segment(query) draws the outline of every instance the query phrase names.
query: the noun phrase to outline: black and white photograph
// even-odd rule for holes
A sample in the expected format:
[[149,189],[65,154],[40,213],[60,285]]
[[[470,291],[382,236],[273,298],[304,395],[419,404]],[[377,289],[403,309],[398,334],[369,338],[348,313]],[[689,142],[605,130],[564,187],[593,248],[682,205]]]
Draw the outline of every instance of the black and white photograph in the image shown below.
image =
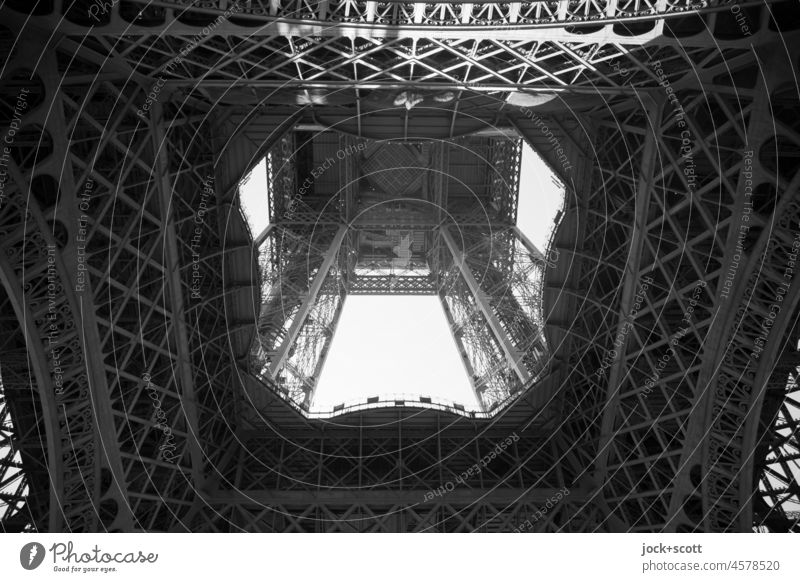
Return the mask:
[[296,580],[523,579],[798,580],[800,561],[791,534],[800,532],[800,0],[0,0],[0,533],[0,567],[11,580],[63,578],[135,580],[189,576],[212,580],[254,573]]

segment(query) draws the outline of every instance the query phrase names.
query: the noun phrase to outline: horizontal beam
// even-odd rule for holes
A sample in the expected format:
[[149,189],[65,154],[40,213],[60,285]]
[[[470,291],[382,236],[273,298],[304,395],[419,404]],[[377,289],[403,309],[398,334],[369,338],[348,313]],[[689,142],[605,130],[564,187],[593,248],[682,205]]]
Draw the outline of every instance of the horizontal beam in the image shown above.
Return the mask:
[[[360,12],[357,4],[351,4],[348,21],[338,21],[336,15],[342,2],[326,2],[327,12],[316,14],[313,20],[296,18],[293,4],[277,8],[268,15],[249,13],[247,7],[240,11],[223,10],[221,2],[219,7],[191,7],[192,14],[207,14],[210,24],[205,28],[220,36],[273,36],[322,37],[341,36],[356,38],[496,38],[500,35],[511,40],[548,40],[639,45],[668,42],[679,48],[696,39],[670,39],[662,36],[663,20],[701,13],[705,14],[729,10],[731,1],[709,6],[699,1],[693,6],[670,7],[665,3],[656,3],[654,7],[631,16],[627,6],[609,8],[608,2],[599,2],[590,13],[569,13],[570,0],[562,0],[563,5],[550,13],[544,12],[535,16],[535,22],[522,22],[507,9],[512,3],[496,1],[496,17],[507,18],[510,22],[499,25],[482,17],[476,7],[467,15],[459,10],[460,18],[437,18],[438,5],[431,9],[421,5],[419,10],[396,10],[380,14],[382,23],[375,23],[377,7],[375,2],[366,2]],[[72,22],[62,15],[63,11],[57,6],[50,15],[37,16],[37,20],[64,34],[87,34],[124,35],[128,38],[150,36],[166,27],[170,34],[188,36],[202,34],[204,26],[182,23],[175,14],[188,8],[166,0],[150,0],[148,7],[169,9],[164,15],[144,27],[121,18],[118,5],[111,8],[109,18],[98,9],[92,19],[82,13]],[[655,25],[652,29],[637,36],[625,36],[613,31],[616,23],[634,24],[653,21]],[[727,43],[708,34],[697,35],[710,47]],[[580,30],[581,25],[601,29],[583,34],[568,31],[566,27],[576,27]],[[762,4],[762,0],[750,0],[737,3],[742,8]],[[742,41],[753,42],[751,36]]]
[[[469,505],[481,502],[490,502],[497,505],[510,505],[524,502],[531,503],[546,502],[561,490],[553,488],[534,488],[530,489],[514,488],[475,489],[464,487],[457,487],[451,491],[445,492],[440,496],[433,494],[432,490],[415,489],[411,490],[398,490],[376,489],[357,491],[350,489],[307,491],[252,490],[234,491],[218,491],[207,496],[204,501],[211,505],[223,505],[236,504],[266,506],[270,505],[303,506],[314,504],[334,505],[341,504],[349,505],[357,503],[383,507],[424,505],[443,502],[453,505]],[[580,501],[588,497],[584,490],[570,490],[570,500]]]
[[356,88],[360,90],[405,90],[409,89],[442,91],[449,90],[457,91],[490,92],[522,91],[532,93],[560,93],[574,95],[631,95],[648,89],[634,88],[629,85],[616,87],[612,86],[567,86],[559,84],[537,83],[457,82],[453,81],[437,82],[414,81],[352,80],[306,80],[298,78],[290,79],[279,78],[254,80],[243,77],[235,79],[219,79],[209,78],[206,70],[203,77],[180,79],[166,79],[162,86],[175,90],[189,85],[193,88],[215,88],[228,90],[232,88],[273,89],[289,89],[294,88],[342,90]]

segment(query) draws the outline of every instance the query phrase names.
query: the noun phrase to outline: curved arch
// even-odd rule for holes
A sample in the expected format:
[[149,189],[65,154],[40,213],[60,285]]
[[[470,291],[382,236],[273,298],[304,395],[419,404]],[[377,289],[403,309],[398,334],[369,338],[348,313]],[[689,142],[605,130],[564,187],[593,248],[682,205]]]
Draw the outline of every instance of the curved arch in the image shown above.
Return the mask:
[[[23,239],[23,230],[27,225],[22,207],[15,205],[11,199],[4,203],[5,211],[0,224],[0,230],[3,234],[0,256],[0,280],[19,324],[19,328],[24,338],[36,385],[44,421],[50,489],[48,515],[48,531],[61,531],[63,523],[62,507],[63,495],[62,434],[58,422],[60,414],[56,400],[56,387],[43,345],[44,339],[33,315],[30,310],[31,303],[23,291],[26,287],[19,278],[19,263],[23,258],[18,251],[12,251],[13,245],[18,247]],[[17,213],[8,212],[9,207],[14,207]],[[31,237],[31,233],[25,233],[25,237]],[[11,262],[17,260],[16,266]]]

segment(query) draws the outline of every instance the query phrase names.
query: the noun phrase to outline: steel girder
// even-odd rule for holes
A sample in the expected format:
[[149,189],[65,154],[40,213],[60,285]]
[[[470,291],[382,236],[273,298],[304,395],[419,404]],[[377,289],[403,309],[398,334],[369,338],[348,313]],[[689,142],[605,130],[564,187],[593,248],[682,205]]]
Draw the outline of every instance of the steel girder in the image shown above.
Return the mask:
[[[761,10],[757,37],[723,41],[725,59],[712,47],[722,19],[708,15],[713,31],[676,40],[631,38],[612,45],[606,39],[511,41],[493,52],[492,41],[423,42],[421,54],[400,39],[361,58],[353,41],[330,40],[342,66],[367,69],[366,75],[302,76],[303,85],[399,87],[434,81],[492,93],[499,106],[518,83],[500,67],[486,71],[494,57],[531,72],[525,86],[569,89],[595,86],[610,95],[629,96],[667,80],[678,94],[692,140],[686,151],[669,102],[661,119],[649,117],[634,96],[589,105],[574,136],[579,152],[584,132],[592,138],[584,153],[599,159],[586,192],[568,179],[568,206],[562,226],[576,221],[584,230],[571,246],[553,235],[579,276],[573,295],[581,296],[573,323],[548,319],[547,326],[567,328],[554,356],[567,363],[562,418],[553,455],[541,457],[566,474],[558,483],[585,492],[552,516],[551,529],[748,529],[753,524],[772,530],[796,528],[797,479],[796,338],[787,323],[796,319],[797,286],[791,282],[780,307],[789,315],[764,340],[760,332],[785,274],[773,264],[787,261],[797,219],[796,168],[792,159],[774,155],[797,147],[797,122],[766,107],[765,94],[774,102],[781,68],[760,52],[767,75],[761,79],[744,44],[762,47],[769,38],[767,13]],[[27,495],[34,527],[181,529],[187,515],[209,529],[304,529],[288,499],[278,509],[293,517],[276,524],[267,509],[226,496],[196,495],[189,485],[197,453],[189,434],[186,407],[194,404],[207,482],[234,482],[244,490],[269,491],[254,474],[236,482],[229,477],[258,466],[240,455],[270,456],[267,445],[233,446],[238,373],[227,344],[232,324],[252,329],[252,322],[226,321],[225,240],[216,227],[217,207],[208,209],[199,247],[193,245],[195,215],[221,144],[204,119],[216,101],[209,88],[237,83],[230,47],[258,58],[258,50],[274,51],[275,58],[246,81],[255,87],[297,78],[285,66],[319,71],[320,39],[296,50],[286,37],[246,40],[222,28],[196,42],[196,62],[170,85],[192,87],[202,66],[211,80],[181,106],[169,101],[161,118],[140,124],[136,114],[158,73],[189,37],[160,38],[134,27],[139,37],[123,39],[118,20],[78,49],[85,26],[64,30],[75,37],[58,39],[44,103],[57,105],[55,119],[41,105],[22,119],[42,127],[17,138],[14,185],[3,205],[4,286],[24,327],[24,339],[43,412],[19,413],[23,400],[4,388],[15,431],[27,435],[42,420],[48,444],[26,441],[53,474],[48,505]],[[384,529],[480,529],[485,517],[463,519],[462,509],[443,502],[425,519],[395,496],[406,524],[386,519],[367,498],[331,508],[330,498],[302,504],[315,529],[355,514],[374,516]],[[65,342],[69,401],[64,424],[58,424],[46,352],[47,244],[53,239],[61,295],[55,320]],[[77,263],[81,187],[90,176],[93,184],[87,232],[87,291],[97,313],[77,327],[76,276],[66,267]],[[743,155],[747,148],[759,150],[753,166],[762,176],[751,237],[740,241],[734,223],[743,214]],[[184,265],[180,282],[195,395],[190,403],[177,372],[185,358],[171,349],[181,337],[175,285],[161,280],[176,263]],[[147,372],[177,441],[175,465],[155,458],[164,431],[155,420],[143,372]],[[654,279],[628,326],[624,282],[636,279],[626,261],[632,240],[637,246],[635,272]],[[326,442],[280,439],[291,474],[305,480],[304,451],[326,452]],[[629,330],[616,372],[618,387],[596,377],[621,328]],[[62,196],[56,204],[68,235],[60,248],[51,185],[38,173],[58,175]],[[674,339],[679,345],[645,396],[643,384]],[[165,181],[178,193],[172,225],[161,213]],[[159,124],[169,145],[168,169],[159,164],[153,133]],[[349,448],[379,446],[380,438],[351,431]],[[168,259],[160,233],[173,228],[179,256]],[[5,358],[13,372],[2,377],[31,378],[20,358]],[[377,453],[395,467],[405,447],[397,444]],[[655,176],[647,152],[648,127],[657,134]],[[786,37],[787,61],[797,62],[796,36]],[[336,465],[317,462],[317,474],[345,475]],[[379,470],[358,473],[370,484],[385,482]],[[109,413],[91,416],[89,392]],[[756,345],[762,354],[755,369],[745,361]],[[730,287],[725,280],[738,252],[737,272]],[[775,138],[765,123],[771,115],[779,117]],[[654,184],[649,198],[636,192],[642,182]],[[691,153],[695,182],[688,181],[686,153]],[[533,140],[540,129],[531,124],[521,131]],[[485,516],[503,513],[493,505],[481,505]],[[632,237],[640,205],[642,234]],[[64,457],[63,445],[87,444]],[[649,63],[659,60],[665,75],[662,80]],[[688,331],[679,323],[692,305]],[[97,459],[98,441],[112,452]],[[66,508],[62,525],[51,509]],[[204,298],[193,303],[194,280]],[[388,78],[379,78],[375,65],[389,70]],[[455,527],[441,524],[458,512]],[[221,126],[241,113],[231,110]],[[425,74],[411,75],[412,63]],[[705,93],[690,91],[701,82]]]
[[[633,34],[641,43],[659,39],[669,27],[664,23],[671,23],[679,30],[676,35],[693,36],[699,32],[690,26],[688,33],[681,29],[688,15],[703,14],[712,27],[716,24],[717,14],[726,11],[734,1],[727,0],[711,3],[695,0],[638,1],[634,0],[552,0],[548,1],[447,3],[342,0],[319,2],[312,0],[234,2],[227,0],[216,0],[188,6],[179,0],[159,0],[148,2],[124,0],[112,6],[95,5],[78,0],[54,0],[39,7],[38,13],[54,28],[58,26],[64,32],[82,32],[91,27],[100,27],[113,33],[135,36],[150,35],[153,27],[168,25],[174,35],[187,35],[201,32],[206,26],[222,34],[296,34],[300,36],[362,36],[415,38],[424,35],[442,38],[489,37],[501,30],[510,37],[524,39],[545,37],[568,41],[577,41],[586,36],[608,42],[629,41]],[[757,6],[757,2],[741,2],[743,8]]]
[[[576,405],[567,429],[577,442],[595,443],[585,458],[609,511],[604,520],[630,530],[722,531],[751,529],[755,506],[762,526],[783,529],[794,526],[786,514],[796,506],[794,450],[797,437],[787,432],[795,417],[790,398],[781,416],[777,402],[793,391],[791,356],[798,340],[791,326],[797,315],[796,283],[779,290],[792,245],[798,200],[796,163],[787,158],[798,144],[785,114],[776,115],[767,105],[781,87],[779,65],[762,75],[746,64],[725,63],[730,72],[698,70],[700,82],[713,76],[717,84],[755,89],[751,93],[735,95],[727,91],[678,91],[676,100],[644,107],[599,128],[595,152],[599,159],[587,201],[583,261],[586,301],[574,324],[574,341],[582,341],[581,367],[572,378],[582,378],[566,402]],[[759,338],[772,303],[779,301],[786,312],[769,338]],[[770,441],[775,443],[768,465],[780,467],[774,476],[763,475],[760,486],[754,471]],[[765,394],[771,394],[771,409],[766,418],[761,412]],[[752,352],[762,345],[766,358],[759,361]],[[730,270],[737,271],[732,289],[727,282]],[[774,366],[782,349],[784,367]]]
[[284,225],[278,224],[270,229],[260,249],[263,296],[257,327],[257,339],[251,355],[251,365],[256,373],[277,383],[289,398],[308,408],[344,302],[345,291],[340,263],[340,248],[346,233],[345,226],[316,227],[312,225]]
[[[136,85],[115,86],[97,75],[89,86],[58,82],[98,70],[92,63],[56,49],[49,69],[38,70],[29,79],[28,60],[9,61],[7,68],[27,85],[37,85],[41,91],[22,119],[24,130],[42,137],[18,139],[12,163],[13,186],[6,187],[4,205],[4,285],[24,310],[17,316],[29,326],[26,331],[27,351],[42,361],[36,382],[41,392],[49,389],[51,404],[43,406],[43,418],[55,425],[47,427],[51,500],[46,514],[35,515],[35,526],[50,530],[94,531],[104,529],[172,530],[193,502],[205,476],[205,461],[218,462],[233,436],[220,432],[234,406],[232,361],[227,354],[227,338],[215,204],[212,144],[200,121],[188,123],[171,108],[157,124],[142,123],[134,111],[147,92]],[[63,387],[57,393],[47,366],[50,331],[56,333]],[[48,300],[48,284],[57,291]],[[168,274],[179,274],[167,284]]]
[[[402,89],[410,86],[433,90],[463,90],[489,95],[520,90],[567,93],[612,95],[629,93],[629,85],[647,84],[647,70],[642,64],[661,55],[682,55],[685,51],[694,56],[716,52],[714,45],[639,43],[628,40],[618,43],[580,38],[573,42],[534,40],[463,39],[451,40],[395,38],[350,39],[337,36],[306,43],[292,36],[233,37],[210,34],[194,45],[189,37],[155,35],[138,38],[125,35],[103,37],[104,51],[112,52],[121,69],[131,76],[161,80],[166,87],[191,87],[212,99],[224,102],[258,101],[269,95],[272,102],[293,105],[330,103],[340,105],[357,101],[355,89],[362,91]],[[368,110],[380,105],[379,94],[366,94],[358,99]],[[747,46],[737,42],[729,48],[732,53],[747,51]],[[303,89],[317,90],[309,96],[300,95]],[[80,42],[80,38],[66,38],[65,44]]]
[[50,487],[51,463],[47,452],[53,448],[53,443],[47,444],[48,431],[45,427],[39,393],[27,349],[25,338],[14,314],[14,308],[4,289],[0,289],[4,317],[2,322],[3,356],[0,362],[0,424],[2,433],[0,439],[0,481],[2,488],[0,499],[0,520],[3,532],[12,532],[44,530],[49,528]]
[[[321,292],[331,270],[338,261],[341,245],[346,233],[346,228],[340,225],[333,240],[323,255],[323,260],[305,296],[297,314],[293,319],[287,334],[271,364],[270,372],[274,376],[279,369],[284,366],[289,355],[289,348],[295,344],[302,326],[306,324]],[[326,294],[330,293],[330,289],[325,289]],[[319,319],[318,312],[314,318]],[[314,330],[319,333],[321,329]]]
[[[564,25],[551,28],[559,33],[551,40],[539,29],[533,38],[513,38],[513,32],[522,30],[521,25],[505,26],[501,41],[495,33],[484,39],[474,30],[465,33],[452,27],[430,26],[420,39],[399,31],[374,37],[347,37],[339,27],[328,27],[321,37],[297,30],[292,32],[246,27],[236,34],[242,19],[209,5],[210,24],[192,17],[170,23],[167,36],[123,21],[117,11],[129,12],[135,4],[124,2],[111,8],[115,25],[100,25],[85,13],[83,26],[69,26],[70,18],[89,8],[78,1],[66,13],[68,18],[39,16],[30,25],[54,31],[64,48],[77,48],[93,54],[96,62],[113,62],[113,72],[122,80],[132,78],[145,83],[157,80],[170,86],[187,88],[213,102],[258,102],[267,97],[274,103],[301,104],[297,88],[322,91],[311,100],[320,106],[320,99],[337,104],[359,102],[370,108],[370,98],[361,91],[414,86],[498,94],[501,103],[509,90],[537,90],[610,94],[629,93],[629,87],[654,81],[645,63],[653,59],[668,60],[685,54],[694,60],[723,48],[732,53],[746,53],[750,43],[768,35],[773,18],[767,10],[754,8],[748,15],[754,31],[745,35],[730,17],[726,2],[700,8],[662,3],[635,3],[635,11],[676,11],[686,23],[669,35],[662,34],[665,20],[643,17],[645,31],[634,29],[615,36],[606,30],[598,35],[584,30],[564,36]],[[563,3],[566,12],[617,11],[622,3]],[[10,25],[25,26],[27,22],[11,13]],[[548,3],[529,3],[532,10],[544,10]],[[371,35],[380,29],[375,23],[366,27]],[[131,17],[150,10],[138,6]],[[456,38],[436,37],[449,30]],[[81,42],[86,34],[95,39],[92,43]],[[444,4],[434,4],[436,11],[449,8]],[[163,18],[164,8],[152,7]],[[681,75],[687,75],[686,67],[677,69]]]
[[[38,506],[47,513],[32,515],[32,524],[50,529],[95,530],[105,528],[131,528],[131,517],[117,435],[114,429],[109,387],[102,361],[85,357],[85,345],[98,345],[98,317],[83,294],[89,287],[85,244],[89,224],[76,198],[91,190],[95,182],[75,179],[76,170],[71,163],[67,128],[71,121],[67,97],[58,91],[58,59],[51,54],[34,73],[22,57],[9,63],[11,71],[16,70],[20,91],[25,88],[32,93],[19,137],[13,143],[11,158],[5,162],[11,179],[5,190],[2,279],[21,325],[39,390],[42,419],[48,454],[49,503]],[[36,50],[35,43],[19,50]]]
[[[308,410],[346,294],[442,294],[448,317],[464,315],[454,306],[447,305],[450,288],[445,272],[455,265],[466,300],[478,306],[488,327],[471,328],[465,340],[463,323],[450,325],[480,402],[485,409],[496,408],[540,373],[546,353],[540,330],[541,254],[524,242],[512,225],[516,219],[522,140],[478,136],[438,142],[423,140],[413,145],[367,140],[323,130],[288,132],[276,140],[266,157],[270,226],[258,239],[264,285],[257,340],[252,355],[253,370],[269,385],[275,384],[286,397]],[[415,191],[388,200],[368,188],[392,189],[409,177],[405,169],[390,165],[407,155],[418,165]],[[467,258],[448,237],[443,222],[451,223],[467,233],[479,227],[481,236],[468,235]],[[502,348],[503,357],[493,362],[487,344]],[[514,381],[508,375],[509,365],[520,376]],[[358,152],[370,151],[363,160]],[[339,183],[330,180],[338,174]]]
[[541,373],[546,365],[547,351],[541,329],[541,284],[545,263],[540,254],[534,256],[523,242],[516,228],[481,229],[477,228],[459,229],[454,237],[455,227],[443,227],[440,232],[443,252],[448,254],[441,262],[448,270],[442,280],[440,294],[449,324],[477,396],[485,409],[492,409],[525,387]]
[[[245,445],[223,479],[224,487],[205,496],[209,507],[197,514],[198,525],[213,531],[508,531],[532,516],[553,492],[564,487],[568,478],[555,460],[555,440],[536,427],[509,433],[496,427],[477,428],[468,420],[430,413],[426,414],[426,428],[411,428],[401,422],[373,424],[363,415],[343,419],[338,429],[315,432],[285,430],[278,432],[264,427],[241,434]],[[502,441],[511,443],[502,454],[490,459],[489,454]],[[574,488],[566,499],[584,499],[586,492]],[[460,481],[474,465],[481,468]]]

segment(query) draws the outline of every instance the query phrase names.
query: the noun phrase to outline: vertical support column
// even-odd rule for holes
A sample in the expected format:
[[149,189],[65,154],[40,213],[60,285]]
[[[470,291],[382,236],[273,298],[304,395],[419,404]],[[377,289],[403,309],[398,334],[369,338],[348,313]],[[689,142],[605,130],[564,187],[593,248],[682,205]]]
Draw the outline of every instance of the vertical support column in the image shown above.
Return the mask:
[[424,19],[426,4],[422,2],[419,2],[414,4],[413,16],[413,20],[414,24],[421,24]]
[[461,6],[461,13],[460,18],[462,24],[469,24],[472,16],[473,3],[462,3]]
[[[117,507],[117,513],[111,526],[126,531],[133,530],[133,520],[115,425],[110,393],[101,346],[102,345],[92,298],[91,278],[80,267],[86,265],[86,234],[92,210],[90,203],[82,200],[78,196],[88,196],[86,184],[77,185],[73,174],[67,121],[64,115],[65,107],[59,90],[61,77],[54,54],[49,52],[39,71],[51,101],[45,124],[53,140],[54,151],[53,160],[59,160],[58,176],[62,194],[62,198],[54,215],[66,225],[69,236],[63,248],[57,252],[63,265],[61,275],[64,285],[63,292],[74,316],[80,349],[83,353],[82,365],[89,391],[88,400],[84,405],[86,410],[91,410],[95,432],[95,459],[97,475],[102,468],[108,470],[114,480],[104,497],[114,497]],[[96,500],[86,500],[100,506],[100,485],[95,485]],[[73,423],[80,413],[73,410],[69,422]],[[66,418],[67,410],[56,411],[57,417]],[[89,475],[79,475],[82,482],[88,481]],[[31,49],[20,54],[37,54]],[[77,441],[80,435],[70,435]],[[84,215],[85,204],[89,207]]]
[[[333,320],[328,327],[330,332],[330,336],[323,348],[314,369],[314,378],[318,380],[323,369],[328,356],[330,352],[331,342],[346,300],[346,294],[342,299],[341,303],[336,310]],[[319,383],[315,381],[314,384],[309,391],[306,398],[306,404],[310,406],[313,401],[314,395]]]
[[448,305],[444,297],[439,295],[440,302],[457,348],[475,396],[477,401],[483,410],[485,407],[481,393],[480,386],[477,381],[475,372],[461,338],[461,330],[458,326]]
[[453,258],[454,263],[458,266],[460,273],[474,297],[476,302],[500,345],[509,363],[523,384],[527,383],[530,378],[530,374],[523,364],[523,354],[511,342],[493,310],[488,298],[475,279],[466,263],[465,255],[457,247],[446,227],[441,227],[440,232],[443,239]]
[[431,173],[433,201],[435,206],[436,211],[437,223],[441,224],[444,219],[448,201],[448,173],[447,169],[449,165],[449,145],[445,142],[440,142],[435,145],[431,152],[434,165]]
[[625,370],[625,353],[629,335],[623,332],[628,323],[627,316],[630,312],[638,284],[640,272],[640,265],[645,236],[645,228],[650,199],[653,190],[657,159],[657,134],[660,130],[660,120],[663,102],[644,95],[643,99],[649,123],[646,128],[637,189],[634,205],[634,222],[631,235],[630,250],[625,266],[623,289],[618,311],[618,321],[614,337],[622,336],[622,345],[619,349],[619,357],[615,360],[610,369],[605,400],[607,404],[602,422],[596,465],[600,478],[604,475],[610,440],[618,408],[620,379]]
[[[663,32],[665,24],[665,18],[658,18],[654,20],[655,26],[652,32],[655,38],[660,37]],[[656,0],[655,5],[657,14],[663,14],[668,11],[667,0]],[[617,0],[613,0],[615,4],[619,1]]]
[[188,351],[189,345],[185,317],[183,290],[180,274],[180,261],[171,199],[172,191],[169,175],[169,163],[166,146],[166,135],[163,129],[163,111],[160,104],[156,104],[154,111],[153,140],[155,179],[160,209],[163,222],[164,250],[166,266],[167,290],[169,294],[173,336],[177,353],[181,405],[187,422],[188,443],[192,467],[192,478],[197,489],[202,489],[205,474],[202,470],[203,456],[200,448],[197,410],[191,359]]
[[566,20],[567,12],[570,4],[570,0],[560,0],[557,10],[556,15],[558,21],[562,21]]
[[[797,314],[797,290],[782,270],[787,265],[777,257],[785,257],[795,233],[788,226],[797,208],[799,173],[788,183],[763,166],[757,151],[761,144],[773,140],[776,130],[769,89],[780,85],[791,73],[782,64],[768,63],[754,88],[745,130],[740,146],[742,151],[752,150],[754,155],[746,166],[741,158],[727,169],[737,167],[736,183],[721,270],[716,279],[709,277],[709,285],[713,290],[713,319],[705,336],[702,368],[699,372],[695,400],[686,427],[685,444],[669,507],[669,527],[674,528],[690,526],[714,531],[730,529],[749,532],[754,524],[754,499],[759,500],[759,470],[766,470],[768,479],[777,481],[781,478],[757,465],[774,454],[767,427],[761,426],[765,396],[771,392],[783,395],[785,386],[775,387],[786,380],[776,359],[784,336],[785,326],[793,322],[791,314]],[[785,190],[778,186],[772,210],[759,213],[753,206],[752,186],[762,182],[776,186],[783,182]],[[780,315],[768,333],[761,338],[772,303],[780,300]],[[701,500],[703,511],[699,519],[684,510],[687,497]],[[746,244],[742,239],[755,228],[762,231],[757,237]],[[757,358],[753,352],[758,337],[763,351]],[[780,508],[768,511],[771,517],[778,518],[782,512]],[[692,480],[692,469],[700,473],[701,483]],[[790,490],[783,499],[792,500]],[[781,286],[786,291],[778,296]]]
[[[24,335],[27,354],[30,365],[28,372],[33,372],[33,378],[27,376],[26,381],[35,380],[35,389],[39,396],[43,419],[44,435],[38,434],[38,439],[46,441],[47,452],[46,463],[51,476],[49,484],[49,500],[47,528],[51,532],[63,531],[67,519],[62,510],[65,501],[64,488],[64,458],[68,453],[68,447],[61,445],[67,441],[59,428],[60,413],[59,404],[56,400],[56,387],[50,368],[42,340],[34,322],[28,302],[22,290],[24,286],[16,276],[13,267],[2,253],[0,257],[0,286],[4,287]],[[4,378],[4,395],[8,401],[7,390],[8,378]],[[25,230],[30,231],[29,227],[25,224]],[[0,244],[0,250],[6,251]],[[5,314],[8,318],[14,314]]]
[[[341,205],[340,217],[345,223],[349,224],[355,217],[356,213],[358,177],[358,161],[357,156],[351,155],[346,157],[344,161],[339,164],[339,177],[342,190],[340,196],[344,197],[344,204]],[[343,135],[339,138],[339,146],[342,151],[347,151],[347,148],[354,146],[356,142],[352,137]]]
[[309,290],[284,339],[277,351],[276,355],[270,365],[270,374],[274,378],[288,357],[290,349],[294,343],[300,330],[316,300],[323,283],[335,261],[347,230],[347,226],[341,225],[338,230],[330,246]]
[[317,19],[322,22],[327,20],[329,5],[329,0],[318,0],[317,11]]

